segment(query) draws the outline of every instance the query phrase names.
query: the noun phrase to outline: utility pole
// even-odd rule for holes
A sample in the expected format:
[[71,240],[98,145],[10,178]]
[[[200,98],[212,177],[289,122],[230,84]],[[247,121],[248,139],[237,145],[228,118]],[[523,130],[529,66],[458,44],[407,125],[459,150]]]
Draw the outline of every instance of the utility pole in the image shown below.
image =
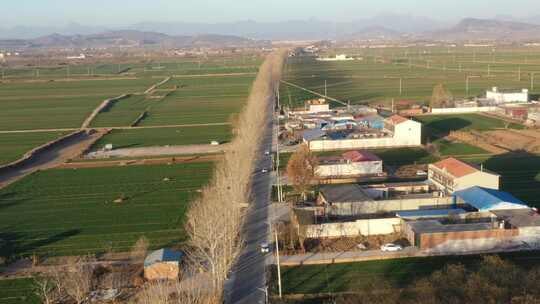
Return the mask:
[[531,91],[534,90],[534,80],[535,72],[531,72]]
[[280,264],[279,251],[279,247],[278,238],[277,229],[275,229],[275,233],[276,251],[276,259],[277,265],[278,281],[278,285],[279,297],[280,299],[282,298],[282,294],[281,275]]
[[471,78],[478,78],[481,76],[472,76],[468,75],[466,78],[466,94],[468,98],[469,93],[470,85],[469,87],[469,82]]
[[327,94],[327,80],[325,80],[325,84],[324,93],[325,97],[329,96]]

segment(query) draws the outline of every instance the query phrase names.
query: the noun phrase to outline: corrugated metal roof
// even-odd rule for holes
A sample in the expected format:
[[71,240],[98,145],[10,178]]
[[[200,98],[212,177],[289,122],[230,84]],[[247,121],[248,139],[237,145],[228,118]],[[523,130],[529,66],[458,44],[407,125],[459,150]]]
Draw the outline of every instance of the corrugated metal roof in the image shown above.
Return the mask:
[[408,119],[403,117],[399,115],[392,115],[391,117],[387,118],[387,121],[392,124],[395,125],[397,125],[405,122],[409,120]]
[[322,137],[326,135],[326,132],[322,131],[324,130],[317,129],[313,129],[311,130],[305,130],[303,133],[303,139],[307,141],[309,141],[317,139]]
[[425,233],[445,233],[454,232],[475,231],[488,230],[493,229],[493,225],[490,223],[479,223],[457,224],[443,224],[437,220],[423,220],[419,221],[408,222],[406,223],[411,227],[413,231],[420,234]]
[[352,162],[357,162],[374,161],[378,161],[382,160],[379,157],[372,153],[367,151],[350,151],[342,154],[343,158]]
[[462,214],[467,212],[464,209],[459,208],[455,209],[438,209],[420,210],[406,211],[402,211],[396,212],[396,215],[401,218],[409,218],[407,219],[416,218],[426,218],[441,217],[445,217],[451,214]]
[[330,203],[342,203],[357,202],[372,201],[372,198],[367,195],[365,191],[358,185],[354,184],[344,184],[342,185],[331,185],[325,186],[321,188],[321,192],[325,199]]
[[179,251],[175,251],[170,249],[164,248],[155,251],[151,253],[145,258],[144,265],[146,267],[150,266],[157,263],[166,262],[180,262],[183,256],[183,253]]
[[480,211],[500,210],[509,209],[516,209],[529,208],[526,204],[509,193],[492,189],[476,186],[459,191],[454,192],[453,196],[459,198]]

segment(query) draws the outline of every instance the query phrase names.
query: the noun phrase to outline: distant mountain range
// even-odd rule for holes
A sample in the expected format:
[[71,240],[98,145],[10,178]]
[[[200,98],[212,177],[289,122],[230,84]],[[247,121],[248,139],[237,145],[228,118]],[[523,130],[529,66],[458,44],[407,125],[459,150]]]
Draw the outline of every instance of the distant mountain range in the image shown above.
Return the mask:
[[79,35],[71,35],[53,34],[32,39],[10,39],[0,40],[0,48],[36,48],[40,47],[47,48],[89,48],[112,47],[134,47],[157,46],[168,48],[197,47],[231,47],[254,46],[267,46],[271,42],[250,39],[228,35],[219,35],[211,34],[192,36],[174,36],[153,32],[146,32],[134,30],[123,30],[119,31],[109,31],[97,34]]
[[333,22],[314,19],[277,22],[265,22],[247,21],[211,24],[199,23],[184,23],[148,22],[122,27],[90,27],[73,23],[65,27],[56,28],[38,27],[17,27],[9,29],[0,29],[0,45],[53,46],[108,46],[137,44],[139,45],[160,44],[164,46],[187,46],[191,45],[212,46],[247,45],[260,43],[260,40],[321,40],[325,39],[346,40],[363,40],[380,39],[384,40],[413,39],[473,41],[484,40],[511,40],[516,41],[540,39],[540,17],[519,19],[508,16],[498,16],[492,19],[467,18],[456,24],[438,21],[430,18],[405,15],[381,15],[351,22]]
[[108,31],[129,30],[135,30],[145,32],[155,32],[175,36],[192,36],[211,33],[221,35],[232,35],[255,39],[290,40],[306,40],[335,39],[346,35],[355,33],[369,27],[383,26],[388,29],[403,32],[421,32],[427,29],[441,29],[451,25],[430,18],[405,15],[385,14],[369,18],[361,19],[351,22],[325,21],[314,19],[285,21],[281,22],[259,22],[250,20],[235,22],[209,24],[205,23],[173,22],[145,22],[127,26],[99,27],[85,26],[75,23],[62,27],[39,27],[21,26],[10,28],[0,28],[0,39],[33,39],[55,33],[63,35],[83,35],[96,34]]
[[456,25],[448,29],[431,32],[426,35],[427,38],[439,40],[458,41],[508,41],[522,41],[536,39],[540,39],[540,25],[513,21],[508,21],[497,19],[484,19],[466,18]]

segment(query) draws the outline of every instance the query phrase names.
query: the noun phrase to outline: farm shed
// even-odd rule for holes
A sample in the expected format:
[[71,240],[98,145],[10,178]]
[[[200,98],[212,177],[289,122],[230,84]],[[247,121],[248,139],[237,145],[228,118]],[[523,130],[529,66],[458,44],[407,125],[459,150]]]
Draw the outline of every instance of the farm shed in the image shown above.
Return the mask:
[[163,279],[174,280],[179,278],[180,272],[180,264],[183,256],[183,252],[176,251],[169,249],[164,248],[155,251],[149,254],[146,258],[144,262],[144,277],[148,280],[165,280]]
[[497,219],[503,220],[510,226],[519,230],[520,237],[524,238],[528,238],[534,240],[538,243],[540,240],[540,216],[537,212],[532,209],[515,209],[511,210],[496,210],[491,212],[499,218]]
[[317,204],[323,207],[325,215],[341,216],[375,215],[370,217],[376,218],[384,214],[407,210],[432,209],[450,208],[451,204],[451,198],[435,196],[433,193],[417,193],[393,196],[385,196],[375,198],[371,195],[376,193],[371,189],[364,188],[356,184],[345,184],[341,185],[329,185],[322,187],[317,200]]
[[428,180],[441,190],[448,194],[474,186],[480,186],[493,189],[499,189],[499,182],[500,176],[496,174],[484,171],[483,169],[479,169],[469,164],[454,158],[448,158],[428,166]]
[[480,212],[496,210],[523,209],[530,209],[526,204],[509,193],[492,189],[485,188],[477,186],[474,186],[464,190],[458,191],[453,194],[454,202],[459,205],[467,205],[474,208]]

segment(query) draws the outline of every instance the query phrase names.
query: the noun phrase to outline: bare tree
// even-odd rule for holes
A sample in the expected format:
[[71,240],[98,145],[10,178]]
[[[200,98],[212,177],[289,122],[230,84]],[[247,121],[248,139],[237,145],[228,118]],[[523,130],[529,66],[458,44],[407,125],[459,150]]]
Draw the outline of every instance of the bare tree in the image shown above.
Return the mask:
[[433,108],[443,108],[452,107],[454,106],[453,97],[452,93],[442,84],[439,84],[434,87],[430,105]]
[[92,263],[95,262],[95,258],[88,256],[83,256],[79,257],[68,258],[67,265],[63,266],[53,267],[52,274],[59,292],[68,296],[74,300],[78,304],[83,303],[93,289],[95,265]]
[[130,257],[132,261],[132,263],[137,264],[142,264],[146,256],[148,251],[149,243],[148,239],[145,236],[141,236],[137,241],[132,248],[131,252],[130,253]]
[[286,53],[282,51],[277,54],[271,54],[262,65],[252,88],[247,104],[240,114],[234,120],[234,139],[220,162],[216,164],[212,180],[202,191],[200,198],[193,202],[187,215],[186,231],[188,232],[190,249],[186,251],[192,266],[203,270],[208,274],[209,288],[205,298],[212,303],[221,303],[223,285],[231,268],[239,255],[243,244],[241,233],[245,209],[250,205],[250,188],[251,178],[257,156],[257,150],[271,110],[271,103],[277,83],[281,75],[284,58]]
[[290,181],[297,192],[301,193],[304,201],[306,200],[306,194],[308,190],[312,187],[312,183],[315,177],[315,172],[317,164],[317,158],[312,154],[307,145],[301,145],[298,149],[290,158],[287,165],[287,176]]
[[34,276],[33,280],[34,282],[34,293],[42,300],[43,304],[51,304],[56,302],[59,296],[58,287],[55,280],[51,276],[39,274],[39,275]]

